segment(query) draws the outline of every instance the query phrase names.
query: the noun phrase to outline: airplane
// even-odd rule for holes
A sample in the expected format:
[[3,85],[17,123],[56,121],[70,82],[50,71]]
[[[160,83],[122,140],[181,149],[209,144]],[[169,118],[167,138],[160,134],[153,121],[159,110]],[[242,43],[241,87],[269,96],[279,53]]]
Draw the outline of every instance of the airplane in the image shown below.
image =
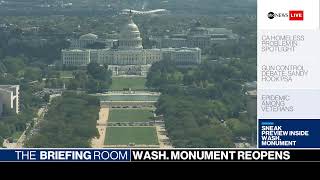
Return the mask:
[[128,15],[126,14],[142,15],[163,15],[168,13],[169,11],[165,9],[158,9],[146,11],[140,11],[128,9],[123,9],[121,12],[121,14]]

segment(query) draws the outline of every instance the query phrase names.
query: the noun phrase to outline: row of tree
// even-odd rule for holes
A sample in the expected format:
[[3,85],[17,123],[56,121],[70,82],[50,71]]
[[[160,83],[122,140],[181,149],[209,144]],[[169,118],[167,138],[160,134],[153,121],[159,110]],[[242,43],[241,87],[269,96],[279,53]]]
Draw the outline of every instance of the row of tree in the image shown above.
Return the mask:
[[[21,134],[26,128],[26,124],[28,123],[32,123],[33,118],[36,117],[36,113],[38,109],[44,101],[44,100],[32,94],[33,90],[33,88],[28,86],[29,85],[21,83],[20,90],[20,112],[21,113],[17,114],[11,109],[6,106],[3,107],[3,112],[1,117],[0,118],[0,147],[1,147],[4,139],[8,139],[10,141],[14,141],[13,136],[15,134]],[[17,80],[15,79],[15,81],[19,81]],[[14,81],[13,84],[15,84]],[[10,84],[12,83],[7,83]]]
[[55,61],[60,60],[61,49],[66,48],[70,45],[64,38],[66,37],[60,37],[52,35],[50,36],[42,36],[39,34],[34,34],[30,35],[26,34],[19,29],[13,29],[6,33],[0,33],[0,40],[1,38],[0,46],[1,52],[0,57],[5,57],[10,56],[8,57],[24,56],[24,63],[31,64],[44,67],[48,64],[54,63]]
[[[9,107],[4,106],[4,110],[0,118],[0,147],[2,144],[4,139],[8,139],[9,141],[13,141],[14,136],[21,134],[26,128],[27,123],[32,123],[33,118],[35,117],[39,107],[44,103],[43,99],[42,99],[32,94],[36,91],[38,91],[37,87],[28,84],[32,81],[37,81],[41,80],[43,75],[42,66],[33,64],[44,57],[45,59],[44,54],[40,55],[42,53],[46,53],[46,51],[42,51],[34,47],[37,51],[34,56],[30,48],[29,49],[25,43],[20,42],[20,38],[21,34],[17,32],[13,31],[11,32],[1,32],[0,35],[1,42],[0,43],[0,84],[9,85],[20,85],[20,113],[18,114],[14,113]],[[28,46],[33,46],[30,42]]]
[[247,110],[243,83],[256,80],[256,60],[245,59],[243,60],[233,60],[221,62],[206,62],[198,67],[187,69],[181,69],[171,62],[167,61],[157,62],[152,66],[147,78],[147,86],[159,89],[162,93],[157,105],[157,115],[163,115],[168,133],[175,147],[234,147],[234,143],[242,137],[250,139],[255,129],[255,121],[249,119],[245,113],[239,113]]
[[91,142],[90,140],[94,137],[99,136],[96,126],[96,122],[98,118],[99,110],[99,100],[95,97],[84,94],[64,93],[61,97],[55,98],[51,103],[48,111],[45,116],[44,121],[40,123],[39,132],[32,136],[26,143],[26,147],[31,147],[38,148],[42,147],[61,148],[86,148],[91,147]]

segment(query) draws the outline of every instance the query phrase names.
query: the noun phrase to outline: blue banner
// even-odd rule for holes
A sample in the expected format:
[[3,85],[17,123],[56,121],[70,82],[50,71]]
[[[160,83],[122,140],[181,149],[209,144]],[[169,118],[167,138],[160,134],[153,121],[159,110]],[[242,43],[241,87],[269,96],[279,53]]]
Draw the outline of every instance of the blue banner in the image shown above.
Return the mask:
[[0,149],[0,161],[58,161],[100,161],[115,162],[113,161],[127,162],[131,161],[131,149]]
[[271,119],[273,120],[267,119],[260,119],[258,127],[258,142],[259,148],[320,148],[320,120],[306,119]]

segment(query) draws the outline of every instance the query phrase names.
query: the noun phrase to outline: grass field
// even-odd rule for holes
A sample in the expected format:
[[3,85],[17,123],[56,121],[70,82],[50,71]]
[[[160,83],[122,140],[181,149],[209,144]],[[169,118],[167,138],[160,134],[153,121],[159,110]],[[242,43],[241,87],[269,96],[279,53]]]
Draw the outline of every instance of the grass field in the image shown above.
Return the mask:
[[110,111],[109,120],[107,121],[112,122],[145,122],[151,120],[152,116],[153,118],[153,112],[152,114],[151,110],[135,109],[113,109]]
[[112,79],[112,83],[111,90],[123,90],[125,88],[131,88],[131,90],[141,90],[146,89],[145,85],[146,81],[146,78],[142,77],[113,77]]
[[155,126],[153,127],[108,127],[106,131],[106,140],[105,144],[108,145],[130,145],[128,144],[133,143],[136,145],[159,145]]
[[73,76],[73,72],[75,71],[60,71],[60,76],[63,78],[72,78]]

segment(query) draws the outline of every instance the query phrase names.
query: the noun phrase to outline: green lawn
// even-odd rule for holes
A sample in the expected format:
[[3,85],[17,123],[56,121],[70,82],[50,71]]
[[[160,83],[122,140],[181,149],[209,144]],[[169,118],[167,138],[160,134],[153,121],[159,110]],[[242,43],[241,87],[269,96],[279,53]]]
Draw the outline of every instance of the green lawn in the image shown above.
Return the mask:
[[113,109],[110,111],[109,120],[107,121],[112,122],[143,122],[151,120],[152,116],[153,118],[153,112],[152,114],[151,110],[135,109]]
[[73,72],[75,71],[60,71],[60,76],[63,78],[69,78],[73,77]]
[[142,77],[113,77],[112,79],[112,83],[111,90],[123,90],[125,88],[131,88],[131,90],[141,90],[146,89],[145,85],[146,81],[146,78]]
[[133,143],[136,145],[159,145],[155,126],[153,127],[108,127],[106,131],[106,140],[105,144],[108,145],[130,145],[128,144]]

